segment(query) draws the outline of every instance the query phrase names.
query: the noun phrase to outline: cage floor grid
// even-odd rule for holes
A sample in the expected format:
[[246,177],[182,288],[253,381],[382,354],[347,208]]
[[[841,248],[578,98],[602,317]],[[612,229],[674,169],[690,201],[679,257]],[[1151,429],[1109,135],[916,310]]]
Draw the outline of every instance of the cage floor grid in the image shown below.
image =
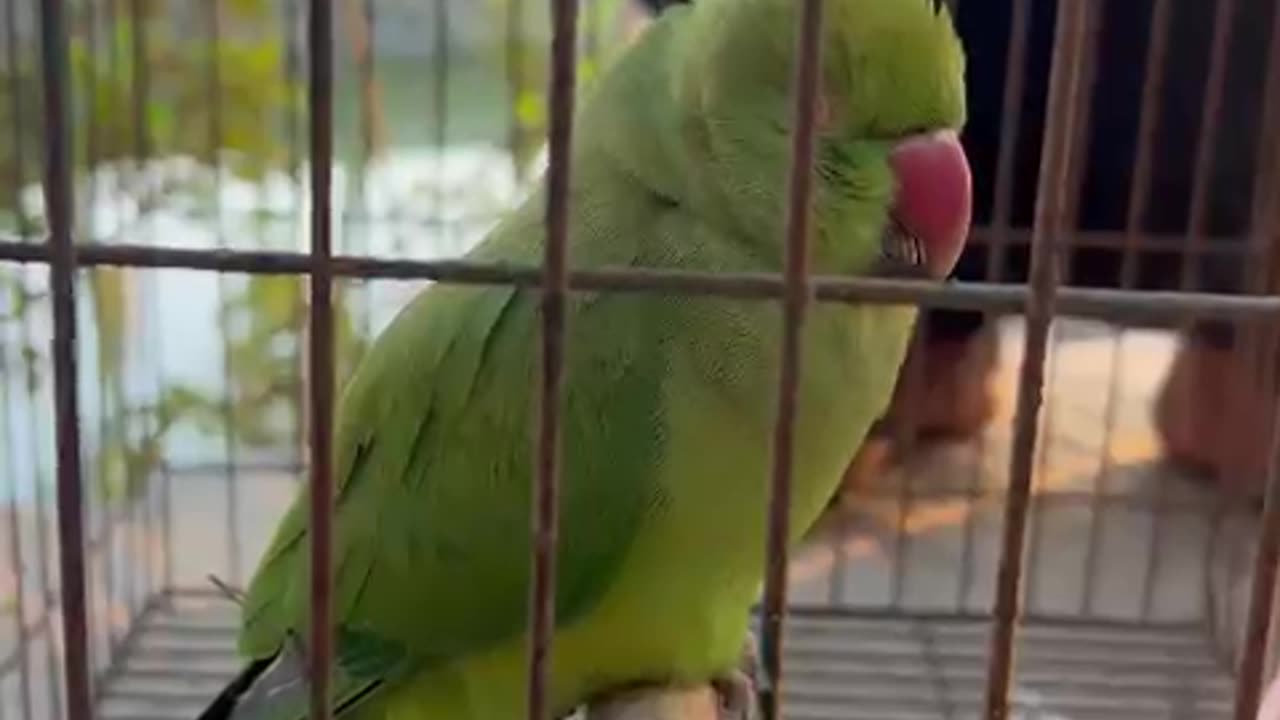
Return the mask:
[[[966,720],[979,717],[985,674],[987,623],[975,620],[838,616],[795,610],[789,620],[786,650],[785,716],[791,720]],[[1031,624],[1020,634],[1015,717],[1030,720],[1213,720],[1230,716],[1233,683],[1212,655],[1201,629],[1192,627],[1148,628],[1082,624],[1061,625]],[[122,661],[104,681],[100,711],[102,720],[191,720],[238,668],[234,652],[234,607],[223,600],[181,598],[144,616]]]

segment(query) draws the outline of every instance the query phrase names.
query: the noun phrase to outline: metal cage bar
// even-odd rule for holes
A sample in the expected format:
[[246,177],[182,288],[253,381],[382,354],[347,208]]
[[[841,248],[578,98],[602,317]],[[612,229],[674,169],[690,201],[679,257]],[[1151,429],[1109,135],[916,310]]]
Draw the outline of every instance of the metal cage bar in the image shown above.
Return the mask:
[[[1263,688],[1266,655],[1272,644],[1272,626],[1277,577],[1280,566],[1280,469],[1277,465],[1280,453],[1280,425],[1273,417],[1268,473],[1260,532],[1257,540],[1244,639],[1245,644],[1237,668],[1234,717],[1238,720],[1252,720],[1257,712]],[[1272,140],[1270,148],[1263,144],[1262,151],[1267,154],[1259,161],[1252,219],[1252,243],[1261,246],[1280,241],[1280,143]],[[1267,81],[1264,121],[1280,112],[1280,70],[1276,67],[1280,56],[1280,11],[1276,11],[1273,18],[1269,52],[1271,69]],[[1266,328],[1271,342],[1266,345],[1270,353],[1262,358],[1265,367],[1274,372],[1275,339],[1280,333],[1280,321],[1271,321]],[[1251,282],[1255,290],[1274,291],[1276,267],[1258,268],[1253,277],[1267,275],[1262,282]],[[1274,413],[1280,414],[1280,405],[1274,405]]]
[[[1280,313],[1280,297],[1238,295],[1208,292],[1132,291],[1064,286],[1058,290],[1058,312],[1121,321],[1170,323],[1190,312],[1212,319],[1258,318]],[[811,283],[815,300],[829,302],[863,302],[881,304],[917,303],[923,306],[1013,313],[1023,310],[1030,293],[1027,287],[971,282],[932,283],[927,281],[815,275]],[[603,291],[637,293],[670,293],[755,299],[779,299],[784,293],[784,279],[779,273],[676,271],[602,267],[598,269],[569,271],[569,289],[576,292]],[[99,265],[232,271],[250,274],[311,274],[316,263],[305,253],[281,251],[199,250],[160,246],[123,244],[115,245],[88,245],[77,249],[77,263],[86,267]],[[396,260],[334,254],[329,265],[334,276],[371,279],[430,280],[452,284],[537,286],[542,275],[537,266],[452,260]],[[49,264],[49,251],[33,243],[0,241],[0,261]]]
[[1013,439],[994,607],[983,715],[990,720],[1003,720],[1009,716],[1009,697],[1013,673],[1013,655],[1022,586],[1025,543],[1048,337],[1056,300],[1058,262],[1054,252],[1060,238],[1067,208],[1071,206],[1072,148],[1078,96],[1080,92],[1080,59],[1086,45],[1090,6],[1088,2],[1059,3],[1049,89],[1049,98],[1035,214],[1028,298],[1026,307],[1027,325],[1022,363],[1018,382]]
[[566,300],[569,291],[567,260],[569,224],[570,156],[573,128],[573,110],[576,79],[577,0],[555,0],[551,5],[553,33],[551,51],[549,154],[545,216],[546,239],[541,287],[541,367],[532,528],[532,568],[529,637],[527,716],[531,720],[545,720],[549,711],[549,660],[554,622],[556,557],[558,535],[561,416],[561,399],[563,386]]
[[62,621],[67,713],[76,720],[91,718],[92,701],[89,658],[84,522],[77,381],[75,295],[76,252],[73,243],[73,194],[68,116],[69,73],[65,8],[63,0],[49,0],[40,3],[40,31],[45,120],[45,199],[49,220],[50,285],[54,328],[51,351],[53,356],[57,446],[57,510]]
[[1147,75],[1142,94],[1139,119],[1138,142],[1134,164],[1135,176],[1131,184],[1126,219],[1122,266],[1122,286],[1131,287],[1137,282],[1139,242],[1142,219],[1146,214],[1150,200],[1153,170],[1156,123],[1158,119],[1157,104],[1163,91],[1171,32],[1170,27],[1172,14],[1171,0],[1154,0],[1145,67]]
[[762,710],[768,720],[780,717],[782,678],[782,650],[787,594],[788,541],[790,533],[789,511],[792,480],[796,412],[799,383],[802,334],[810,293],[809,240],[817,109],[823,15],[822,0],[805,0],[799,12],[793,90],[793,120],[784,263],[783,329],[768,513],[764,607],[761,643],[766,685]]
[[987,257],[987,277],[997,278],[1003,274],[1011,221],[1016,142],[1021,126],[1020,103],[1025,82],[1025,61],[1031,26],[1030,5],[1032,0],[1013,0],[1011,19],[1012,36],[1006,59],[1007,76],[1000,112],[1001,137],[997,160],[992,218],[993,231]]
[[[310,0],[308,20],[311,240],[308,253],[195,250],[137,245],[74,247],[67,103],[67,38],[63,0],[42,0],[40,15],[46,128],[46,198],[51,228],[45,244],[0,239],[0,260],[48,265],[53,291],[55,389],[57,417],[58,530],[68,715],[78,720],[91,715],[83,514],[76,381],[74,281],[78,267],[121,266],[308,275],[310,281],[309,398],[311,406],[310,541],[312,607],[308,648],[312,717],[328,718],[332,601],[334,351],[333,282],[340,277],[423,279],[472,284],[513,284],[541,292],[542,367],[532,530],[528,717],[545,718],[554,606],[561,398],[564,381],[565,313],[570,292],[589,290],[698,294],[778,300],[783,308],[783,342],[770,490],[763,641],[768,687],[765,712],[775,717],[780,702],[791,461],[802,332],[808,302],[889,302],[1006,312],[1026,311],[1028,325],[1019,385],[985,698],[987,718],[1007,718],[1023,573],[1022,569],[1048,333],[1055,310],[1100,317],[1175,320],[1188,313],[1275,323],[1280,316],[1280,297],[1059,288],[1054,251],[1068,238],[1063,222],[1074,202],[1067,180],[1073,177],[1081,70],[1092,3],[1060,3],[1036,221],[1029,236],[1008,229],[1013,123],[1006,123],[999,161],[995,241],[989,263],[1000,264],[1005,242],[1029,242],[1033,253],[1029,287],[810,276],[807,257],[808,216],[822,17],[822,0],[805,0],[798,24],[799,51],[793,89],[795,120],[789,181],[785,267],[781,274],[673,272],[609,268],[570,272],[568,265],[569,152],[573,129],[578,0],[553,1],[550,149],[544,263],[539,267],[482,264],[463,261],[404,261],[334,255],[332,245],[332,196],[334,72],[332,1]],[[1245,652],[1240,661],[1236,717],[1247,719],[1257,706],[1280,545],[1280,484],[1273,463],[1257,557]],[[1153,109],[1158,90],[1144,91],[1138,169],[1125,232],[1108,236],[1125,254],[1125,278],[1134,275],[1138,218],[1149,199]],[[134,98],[139,158],[150,154],[143,110],[147,91],[146,63],[134,62]],[[1148,63],[1161,77],[1169,1],[1157,0]],[[1252,232],[1263,244],[1280,232],[1279,184],[1273,176],[1268,208]],[[1025,53],[1026,2],[1020,1],[1010,59]],[[1215,40],[1212,78],[1224,74],[1226,39]],[[1198,180],[1192,217],[1203,218],[1206,190]],[[1011,118],[1019,91],[1006,90],[1003,111]],[[1202,140],[1197,176],[1213,157]],[[145,38],[134,38],[133,57],[145,58]],[[1195,243],[1186,258],[1218,252]],[[1206,102],[1205,116],[1215,117],[1220,99]],[[1202,222],[1195,220],[1187,234],[1198,235]],[[137,14],[143,0],[131,0],[130,9]]]
[[[1144,85],[1139,114],[1138,144],[1135,153],[1135,176],[1131,182],[1125,224],[1125,242],[1121,264],[1121,287],[1130,288],[1137,282],[1140,228],[1150,203],[1154,160],[1154,142],[1157,118],[1156,103],[1160,100],[1165,77],[1171,30],[1171,0],[1154,0],[1151,26],[1148,37],[1148,51],[1145,60],[1146,81]],[[1163,536],[1163,523],[1158,513],[1151,525],[1149,536],[1148,564],[1143,579],[1143,612],[1149,613],[1152,605],[1159,558],[1158,547]],[[1118,393],[1119,347],[1113,357],[1113,389],[1108,393]],[[1095,514],[1091,519],[1093,533],[1100,533],[1102,524]],[[1118,404],[1114,401],[1106,419],[1111,423]],[[1095,573],[1092,564],[1089,576],[1091,601]],[[1106,453],[1106,471],[1110,472],[1110,453]],[[1096,554],[1091,543],[1091,556]],[[1085,610],[1093,610],[1091,602]],[[1096,558],[1090,558],[1096,565]]]
[[[6,540],[9,546],[9,561],[14,569],[15,581],[15,600],[13,610],[15,618],[15,635],[13,655],[18,668],[18,682],[19,706],[24,718],[32,717],[32,681],[30,675],[31,660],[28,656],[31,640],[31,628],[28,621],[26,578],[23,569],[23,544],[19,521],[19,512],[17,499],[18,475],[13,448],[15,444],[9,408],[11,399],[7,384],[0,384],[0,444],[10,456],[9,462],[0,466],[0,470],[5,476],[3,487],[10,495],[4,511],[10,526]],[[9,371],[9,358],[7,344],[7,329],[0,328],[0,377],[5,377]]]
[[[1195,156],[1189,214],[1183,247],[1188,248],[1201,244],[1201,233],[1207,217],[1209,184],[1215,155],[1216,137],[1224,102],[1233,18],[1237,0],[1217,0],[1214,17],[1209,72],[1206,82],[1207,91],[1203,107]],[[1195,272],[1198,265],[1195,255],[1188,253],[1183,256],[1180,280],[1182,289],[1193,289],[1196,282]]]
[[[202,14],[209,46],[205,63],[205,93],[211,109],[206,130],[209,161],[214,170],[212,182],[214,195],[213,226],[217,246],[226,247],[227,239],[222,193],[224,165],[221,150],[224,142],[226,124],[218,97],[224,82],[220,56],[224,40],[224,14],[220,2],[206,3]],[[218,316],[218,330],[221,340],[224,390],[219,407],[223,436],[223,449],[228,461],[225,468],[226,536],[225,540],[229,575],[232,583],[241,583],[240,535],[238,528],[240,513],[240,489],[241,481],[235,460],[239,451],[236,433],[233,403],[235,359],[230,347],[230,329],[228,313],[224,311]],[[227,278],[225,273],[218,273],[217,284],[218,305],[225,307],[227,292]]]
[[308,26],[309,79],[308,100],[310,135],[311,273],[309,327],[309,395],[312,417],[310,424],[311,453],[310,516],[310,620],[308,658],[312,719],[325,720],[330,717],[329,679],[333,653],[331,628],[332,606],[332,520],[335,491],[332,463],[332,435],[334,368],[332,285],[332,189],[334,71],[333,43],[334,33],[332,0],[312,0],[309,7]]

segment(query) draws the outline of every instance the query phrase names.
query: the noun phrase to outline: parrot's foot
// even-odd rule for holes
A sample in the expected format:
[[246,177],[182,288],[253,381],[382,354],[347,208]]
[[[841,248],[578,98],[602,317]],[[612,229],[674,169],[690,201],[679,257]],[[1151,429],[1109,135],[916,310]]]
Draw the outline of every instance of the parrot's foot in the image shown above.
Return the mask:
[[741,670],[736,670],[728,675],[716,678],[712,682],[712,686],[715,691],[719,701],[718,705],[719,709],[718,720],[757,720],[759,716],[759,704],[754,680],[748,673]]
[[615,688],[587,703],[583,720],[760,720],[760,706],[757,695],[758,660],[753,636],[748,634],[739,665],[724,675],[692,684],[687,681],[663,683],[638,682]]
[[589,704],[583,720],[759,720],[759,713],[754,684],[746,672],[736,670],[729,674],[700,685],[639,685],[616,691]]
[[760,716],[759,690],[761,674],[757,647],[754,635],[747,633],[738,667],[732,672],[712,680],[712,686],[719,698],[720,718],[724,720],[757,720]]

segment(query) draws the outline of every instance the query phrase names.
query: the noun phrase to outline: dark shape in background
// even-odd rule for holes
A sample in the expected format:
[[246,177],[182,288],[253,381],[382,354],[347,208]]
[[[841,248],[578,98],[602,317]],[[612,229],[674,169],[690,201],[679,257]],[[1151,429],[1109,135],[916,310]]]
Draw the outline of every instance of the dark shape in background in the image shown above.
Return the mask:
[[[1178,290],[1192,188],[1195,149],[1206,92],[1216,5],[1198,0],[1173,0],[1162,95],[1157,105],[1151,199],[1140,230],[1156,235],[1145,239],[1137,259],[1136,288],[1146,290]],[[1076,227],[1083,231],[1123,232],[1134,173],[1140,110],[1154,0],[1103,2],[1097,60]],[[1232,40],[1221,114],[1213,139],[1214,155],[1204,236],[1207,243],[1243,245],[1248,227],[1257,157],[1271,15],[1276,4],[1263,0],[1239,0],[1231,28]],[[974,173],[974,224],[982,227],[992,222],[996,169],[1001,133],[1001,107],[1006,81],[1006,62],[1013,31],[1013,0],[968,0],[957,3],[955,22],[966,51],[969,119],[962,138]],[[1050,68],[1057,0],[1031,0],[1029,33],[1016,138],[1010,224],[1013,230],[1031,230]],[[1122,250],[1116,248],[1074,247],[1070,248],[1068,284],[1095,287],[1118,287],[1121,283]],[[1215,252],[1203,257],[1193,283],[1197,289],[1219,292],[1242,292],[1240,254]],[[928,313],[930,337],[959,339],[974,333],[983,321],[980,313],[941,310]],[[989,250],[985,243],[970,242],[953,276],[962,280],[986,280]],[[1002,270],[993,281],[1025,283],[1030,260],[1027,244],[1013,242],[1007,247]],[[640,0],[641,4],[656,13],[687,0]],[[1210,334],[1219,342],[1230,340],[1224,327]]]

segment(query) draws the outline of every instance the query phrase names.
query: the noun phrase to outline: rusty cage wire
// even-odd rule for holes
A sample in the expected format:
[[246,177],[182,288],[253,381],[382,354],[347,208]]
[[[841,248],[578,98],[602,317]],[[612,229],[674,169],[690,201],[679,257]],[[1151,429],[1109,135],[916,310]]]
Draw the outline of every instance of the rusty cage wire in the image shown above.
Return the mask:
[[[50,547],[39,460],[26,467],[0,459],[8,490],[8,556],[14,585],[12,647],[0,668],[0,717],[189,718],[232,673],[232,615],[219,592],[179,581],[174,506],[212,503],[195,481],[212,479],[225,506],[224,542],[232,582],[243,580],[252,463],[238,464],[228,429],[226,463],[183,469],[162,461],[153,470],[159,481],[114,506],[83,459],[87,436],[97,448],[106,432],[88,427],[80,344],[82,276],[110,268],[305,278],[305,381],[289,390],[309,421],[296,429],[310,461],[263,466],[310,482],[313,567],[330,568],[334,391],[344,330],[336,313],[343,282],[400,281],[514,285],[541,291],[541,363],[528,669],[530,718],[546,716],[546,661],[552,626],[565,303],[572,292],[679,293],[779,301],[785,312],[769,511],[766,585],[758,615],[764,665],[773,679],[788,679],[765,701],[771,718],[1252,718],[1274,666],[1271,638],[1280,531],[1280,484],[1269,461],[1260,517],[1231,500],[1178,499],[1164,486],[1147,494],[1118,493],[1110,439],[1119,403],[1117,331],[1109,371],[1100,466],[1083,488],[1036,490],[1050,460],[1063,317],[1181,328],[1203,318],[1239,325],[1262,354],[1258,392],[1273,404],[1276,342],[1280,336],[1275,254],[1280,239],[1280,3],[1258,0],[1270,9],[1263,65],[1265,92],[1257,124],[1249,226],[1236,251],[1249,265],[1248,292],[1198,288],[1192,279],[1199,259],[1224,251],[1220,244],[1202,246],[1236,1],[1216,1],[1194,161],[1195,179],[1178,262],[1180,285],[1139,290],[1143,208],[1157,199],[1149,167],[1173,0],[1154,0],[1129,209],[1121,232],[1074,228],[1096,79],[1103,0],[1049,3],[1055,15],[1033,217],[1019,229],[1010,209],[1031,0],[1012,0],[1003,106],[979,111],[1001,117],[992,220],[974,228],[970,244],[991,249],[982,279],[944,283],[812,276],[806,263],[822,0],[801,0],[784,272],[778,275],[572,267],[567,248],[569,167],[579,52],[583,44],[578,0],[531,4],[550,7],[546,243],[542,266],[489,265],[454,259],[373,257],[334,249],[335,224],[369,219],[368,207],[335,212],[336,1],[279,6],[288,38],[282,73],[307,79],[307,104],[286,116],[292,172],[305,166],[308,251],[232,247],[221,207],[202,219],[214,228],[217,249],[185,248],[180,242],[85,242],[77,217],[72,69],[107,58],[106,75],[87,75],[88,115],[111,112],[119,126],[92,128],[83,139],[88,164],[107,160],[110,133],[123,137],[115,158],[140,165],[153,159],[156,116],[147,105],[158,70],[149,63],[144,0],[2,0],[18,230],[0,240],[0,268],[16,270],[12,299],[0,304],[0,447],[15,458],[13,437],[42,453],[41,398],[30,352],[38,340],[20,315],[47,301],[56,450],[56,567]],[[926,487],[913,479],[866,502],[890,510],[891,555],[853,559],[845,527],[818,532],[806,549],[836,558],[817,582],[795,581],[785,541],[801,331],[810,302],[914,303],[926,308],[1021,316],[1021,351],[1001,488],[980,487],[981,470],[966,464],[958,487]],[[1089,513],[1081,599],[1048,604],[1038,596],[1058,508]],[[190,4],[214,59],[202,68],[209,127],[193,130],[215,163],[230,124],[221,95],[235,78],[222,77],[216,55],[231,29],[216,2]],[[1145,513],[1143,567],[1112,570],[1121,585],[1108,590],[1138,609],[1105,612],[1099,599],[1107,512]],[[1206,538],[1191,586],[1204,600],[1191,610],[1160,614],[1163,547],[1188,521]],[[309,646],[313,717],[327,717],[331,569],[313,575]],[[366,37],[348,42],[357,59],[360,153],[373,147],[375,0],[349,2],[348,28],[364,22]],[[952,537],[913,567],[912,508],[936,496],[968,506],[957,548]],[[1062,284],[1068,248],[1109,247],[1125,255],[1114,287]],[[441,114],[449,96],[450,5],[436,0],[432,107]],[[30,169],[40,165],[24,143],[32,124],[40,129],[44,227],[22,216]],[[1001,508],[988,540],[990,586],[980,587],[980,520],[974,509],[984,497]],[[955,587],[911,599],[908,586],[938,568],[955,568]],[[1230,517],[1246,517],[1243,575],[1222,530]],[[1001,281],[1005,251],[1028,250],[1025,282]],[[10,381],[29,390],[27,428],[14,427]],[[38,79],[20,79],[26,45],[38,46]],[[37,509],[18,509],[19,477],[29,475]],[[519,42],[524,4],[507,17],[507,44]],[[507,77],[524,75],[519,52],[507,52]],[[146,416],[124,434],[148,432],[159,416]],[[108,20],[132,18],[131,33],[117,33]],[[239,420],[229,403],[216,411],[228,426]],[[90,48],[71,52],[72,24]],[[858,591],[883,581],[881,599]],[[113,82],[128,90],[99,101]],[[295,140],[305,119],[309,146]],[[1143,590],[1121,589],[1140,574]]]

